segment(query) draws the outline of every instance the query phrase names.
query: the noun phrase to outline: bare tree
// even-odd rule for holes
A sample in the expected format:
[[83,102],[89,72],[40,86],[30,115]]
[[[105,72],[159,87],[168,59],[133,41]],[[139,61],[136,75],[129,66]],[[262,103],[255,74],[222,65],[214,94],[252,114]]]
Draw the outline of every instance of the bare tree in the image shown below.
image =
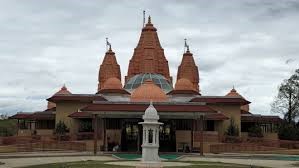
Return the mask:
[[280,113],[284,115],[284,119],[289,123],[295,123],[296,120],[299,116],[299,69],[297,69],[293,75],[288,79],[284,80],[282,84],[280,85],[278,90],[278,94],[275,98],[274,102],[271,104],[272,108],[271,111],[276,113]]

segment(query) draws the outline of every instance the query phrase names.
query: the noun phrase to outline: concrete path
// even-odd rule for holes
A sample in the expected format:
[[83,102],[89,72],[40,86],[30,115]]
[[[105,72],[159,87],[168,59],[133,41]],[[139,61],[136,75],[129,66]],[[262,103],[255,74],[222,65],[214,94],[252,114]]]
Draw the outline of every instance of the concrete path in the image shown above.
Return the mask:
[[274,160],[267,160],[249,159],[238,159],[234,158],[234,159],[229,158],[225,158],[207,157],[202,157],[188,156],[181,159],[179,160],[182,161],[204,161],[215,162],[232,163],[239,164],[252,165],[265,167],[278,168],[292,168],[296,167],[291,164],[298,163],[299,162],[294,161],[290,161]]
[[[92,156],[92,153],[88,152],[34,152],[30,153],[18,153],[4,154],[0,154],[0,162],[5,163],[4,165],[0,165],[0,168],[9,168],[25,166],[53,163],[69,162],[78,161],[94,160],[105,161],[114,161],[118,160],[108,155]],[[265,160],[253,159],[237,158],[233,156],[245,156],[249,154],[222,154],[214,155],[216,154],[211,154],[206,157],[201,157],[196,155],[183,157],[180,161],[204,161],[217,162],[230,163],[252,165],[261,166],[265,167],[282,168],[292,168],[296,167],[291,165],[299,162],[299,161],[294,161],[272,160]]]
[[70,162],[77,161],[98,160],[96,161],[111,161],[116,160],[115,158],[108,156],[68,156],[66,157],[42,157],[24,158],[14,158],[4,159],[0,159],[0,162],[5,163],[4,165],[0,165],[0,168],[10,168],[26,166],[43,164],[54,163]]

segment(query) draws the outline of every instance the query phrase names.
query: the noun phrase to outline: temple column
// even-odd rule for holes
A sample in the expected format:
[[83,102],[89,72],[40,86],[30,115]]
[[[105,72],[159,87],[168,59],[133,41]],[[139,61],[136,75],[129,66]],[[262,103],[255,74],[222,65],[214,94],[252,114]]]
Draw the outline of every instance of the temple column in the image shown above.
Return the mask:
[[94,155],[98,154],[97,153],[98,143],[98,116],[96,113],[93,118],[94,122]]
[[192,154],[193,150],[194,137],[194,124],[195,126],[194,122],[196,121],[192,120],[191,133],[191,149],[190,149]]
[[200,155],[203,156],[204,155],[203,152],[204,148],[203,150],[204,146],[204,116],[202,115],[200,115],[199,122],[200,128],[199,126],[200,130]]
[[103,128],[104,138],[103,139],[104,151],[108,151],[107,139],[106,126],[106,120],[107,119],[103,118]]

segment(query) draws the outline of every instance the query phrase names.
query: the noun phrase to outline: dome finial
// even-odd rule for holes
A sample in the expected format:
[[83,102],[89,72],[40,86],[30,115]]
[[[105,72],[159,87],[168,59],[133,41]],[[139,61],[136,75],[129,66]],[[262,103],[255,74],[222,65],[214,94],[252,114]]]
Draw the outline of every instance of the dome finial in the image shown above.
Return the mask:
[[151,16],[149,14],[148,20],[148,24],[151,24]]

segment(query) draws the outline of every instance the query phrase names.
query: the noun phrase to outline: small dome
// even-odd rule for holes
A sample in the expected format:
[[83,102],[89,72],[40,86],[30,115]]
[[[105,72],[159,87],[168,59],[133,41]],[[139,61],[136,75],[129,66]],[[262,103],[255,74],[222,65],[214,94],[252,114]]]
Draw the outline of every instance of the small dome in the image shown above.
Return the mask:
[[143,118],[145,120],[159,120],[159,116],[157,111],[153,105],[152,102],[151,102],[149,106],[145,111],[145,115],[144,113]]
[[140,86],[132,92],[131,97],[131,101],[138,102],[147,102],[151,101],[158,102],[163,102],[168,100],[166,99],[168,99],[166,95],[161,88],[154,84],[153,81],[149,80],[147,80]]
[[69,92],[67,88],[64,84],[63,86],[59,91],[54,94],[55,95],[65,95],[72,94],[70,91]]
[[122,85],[120,80],[119,79],[115,77],[112,77],[106,80],[102,89],[122,89]]
[[175,90],[193,90],[193,86],[190,80],[189,80],[185,78],[182,78],[178,80],[175,85]]

